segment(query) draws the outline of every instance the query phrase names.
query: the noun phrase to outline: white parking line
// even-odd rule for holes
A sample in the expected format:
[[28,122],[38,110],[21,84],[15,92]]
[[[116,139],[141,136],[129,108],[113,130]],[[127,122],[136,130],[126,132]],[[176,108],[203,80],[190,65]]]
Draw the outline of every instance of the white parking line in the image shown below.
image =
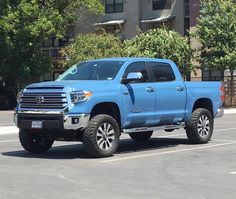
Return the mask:
[[220,144],[210,145],[197,147],[187,148],[176,150],[161,152],[145,154],[142,155],[132,156],[121,158],[117,158],[106,160],[100,161],[103,163],[115,162],[119,161],[135,159],[146,157],[161,155],[168,154],[180,153],[181,152],[197,150],[211,148],[230,145],[236,144],[236,140],[235,142],[224,143]]
[[174,137],[183,136],[187,135],[184,133],[182,134],[175,134],[167,135],[157,136],[157,138],[165,138]]
[[235,172],[231,172],[228,174],[232,175],[236,175],[236,171]]
[[[176,134],[172,133],[174,134],[168,135],[157,136],[157,138],[166,138],[173,137],[184,136],[187,134],[185,133],[180,134]],[[227,131],[236,130],[236,128],[230,128],[226,129],[219,129],[213,131],[215,132]],[[215,141],[224,141],[222,140],[212,140]],[[231,140],[224,140],[227,141],[233,141]]]
[[6,143],[20,141],[17,139],[13,139],[15,140],[8,140],[0,141],[0,143]]
[[235,140],[231,140],[227,139],[228,140],[224,139],[212,139],[212,141],[223,142],[230,142]]
[[8,126],[6,125],[12,126],[15,124],[13,123],[1,123],[0,126]]
[[215,132],[227,131],[236,130],[236,128],[229,128],[225,129],[221,129],[215,130],[213,131]]
[[61,179],[71,183],[75,184],[77,183],[73,180],[69,178],[64,176],[63,174],[59,173],[58,177]]
[[[18,133],[18,129],[17,127],[12,125],[13,126],[1,126],[2,125],[13,124],[11,123],[6,123],[4,124],[0,124],[0,136],[1,135],[13,134],[17,134]],[[162,138],[175,137],[187,135],[184,133],[180,133],[182,134],[176,134],[166,135],[158,136],[156,137]],[[236,130],[236,128],[229,128],[225,129],[219,129],[213,131],[215,132],[227,131]]]
[[17,134],[19,130],[16,126],[1,126],[0,129],[0,135]]

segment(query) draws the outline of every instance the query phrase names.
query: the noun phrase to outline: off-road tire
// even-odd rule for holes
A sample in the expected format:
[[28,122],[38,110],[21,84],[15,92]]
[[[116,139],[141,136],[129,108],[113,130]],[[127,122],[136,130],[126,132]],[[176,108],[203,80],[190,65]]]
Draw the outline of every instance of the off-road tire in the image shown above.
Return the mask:
[[[83,134],[82,139],[85,151],[93,157],[101,158],[104,157],[108,157],[115,153],[118,147],[120,134],[120,130],[119,126],[117,122],[114,118],[109,115],[105,114],[100,114],[95,116],[90,120],[90,121]],[[110,146],[110,148],[106,149],[102,149],[101,146],[102,143],[98,144],[99,128],[105,124],[109,124],[112,128],[114,132],[114,138]],[[105,141],[103,141],[104,145],[102,145],[102,146],[106,145]]]
[[43,153],[47,151],[52,147],[54,140],[50,140],[49,138],[39,135],[35,133],[35,134],[29,131],[24,130],[20,130],[19,133],[19,139],[22,146],[25,150],[31,153]]
[[[208,142],[211,138],[213,133],[213,118],[211,113],[206,109],[202,108],[197,108],[199,109],[194,110],[192,114],[191,119],[187,122],[186,123],[186,133],[188,138],[191,143],[199,144],[203,144]],[[206,135],[201,135],[201,133],[199,133],[200,127],[200,118],[206,116],[209,122],[208,128],[210,129]]]
[[134,141],[139,142],[144,142],[148,140],[150,140],[148,139],[152,136],[153,132],[154,131],[147,131],[145,132],[140,132],[130,133],[129,135]]

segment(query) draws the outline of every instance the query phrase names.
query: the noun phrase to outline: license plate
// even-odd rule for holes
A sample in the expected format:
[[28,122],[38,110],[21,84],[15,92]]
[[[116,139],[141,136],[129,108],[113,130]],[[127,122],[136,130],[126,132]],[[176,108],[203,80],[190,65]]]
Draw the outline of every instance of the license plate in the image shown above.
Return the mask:
[[42,127],[42,121],[32,121],[32,123],[31,127],[37,129],[41,129]]

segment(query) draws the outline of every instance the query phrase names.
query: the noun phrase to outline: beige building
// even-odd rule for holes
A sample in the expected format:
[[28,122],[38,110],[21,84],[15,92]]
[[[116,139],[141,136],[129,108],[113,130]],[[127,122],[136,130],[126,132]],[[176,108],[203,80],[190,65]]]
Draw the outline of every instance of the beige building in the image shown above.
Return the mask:
[[85,33],[98,31],[102,28],[108,32],[112,33],[116,33],[121,39],[129,39],[135,36],[139,30],[144,31],[151,29],[157,28],[163,25],[165,25],[171,29],[173,29],[183,35],[187,34],[186,29],[189,29],[189,1],[183,0],[103,0],[105,8],[105,14],[101,16],[89,16],[86,14],[81,18],[80,22],[75,25],[75,34],[81,33]]
[[44,48],[52,58],[55,67],[52,75],[48,73],[40,80],[46,80],[55,79],[64,70],[60,68],[61,64],[65,57],[61,56],[64,47],[78,34],[82,34],[94,32],[100,32],[103,28],[106,32],[118,35],[123,40],[132,38],[140,31],[148,31],[146,30],[157,28],[164,25],[178,32],[182,35],[188,35],[188,31],[190,30],[190,25],[193,24],[192,16],[196,18],[196,16],[191,14],[196,14],[194,5],[198,5],[200,0],[102,0],[106,12],[100,16],[89,15],[87,12],[83,11],[82,15],[78,22],[76,23],[68,29],[68,35],[63,39],[57,40],[54,36],[45,44]]

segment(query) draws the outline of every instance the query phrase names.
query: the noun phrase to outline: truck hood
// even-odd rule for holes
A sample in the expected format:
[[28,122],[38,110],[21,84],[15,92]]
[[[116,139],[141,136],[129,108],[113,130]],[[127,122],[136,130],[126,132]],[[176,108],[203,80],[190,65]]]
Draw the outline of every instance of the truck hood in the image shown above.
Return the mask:
[[108,84],[111,80],[98,80],[100,81],[92,80],[69,80],[65,81],[54,81],[44,82],[33,84],[30,85],[25,88],[38,88],[42,89],[45,87],[46,90],[47,88],[48,87],[63,87],[63,90],[66,92],[76,91],[85,90],[96,90],[99,88],[104,88],[104,86]]

